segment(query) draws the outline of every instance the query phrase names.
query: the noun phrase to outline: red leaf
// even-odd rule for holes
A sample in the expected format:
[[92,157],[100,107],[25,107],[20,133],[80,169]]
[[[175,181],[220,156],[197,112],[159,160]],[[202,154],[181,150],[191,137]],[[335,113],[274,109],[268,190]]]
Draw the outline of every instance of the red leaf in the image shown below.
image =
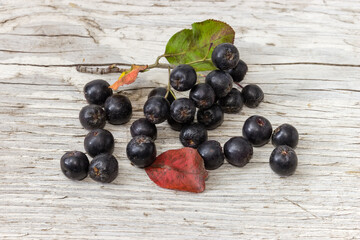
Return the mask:
[[185,147],[185,148],[174,150],[169,150],[159,155],[151,166],[145,168],[146,172],[151,180],[161,187],[171,189],[192,192],[199,193],[205,191],[205,179],[207,178],[208,174],[204,167],[204,163],[203,160],[199,154],[196,149]]
[[132,83],[136,80],[137,76],[140,71],[144,71],[149,66],[145,65],[133,65],[130,70],[127,71],[122,73],[118,80],[113,84],[109,87],[116,91],[120,86],[127,84],[131,84]]

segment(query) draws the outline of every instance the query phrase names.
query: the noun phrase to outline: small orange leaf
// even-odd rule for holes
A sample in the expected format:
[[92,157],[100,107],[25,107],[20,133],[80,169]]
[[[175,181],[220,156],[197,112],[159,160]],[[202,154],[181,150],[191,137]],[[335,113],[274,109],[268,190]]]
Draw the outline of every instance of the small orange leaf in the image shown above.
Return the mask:
[[134,82],[136,80],[137,76],[140,71],[143,71],[148,68],[148,65],[132,65],[131,69],[127,71],[122,73],[118,80],[113,84],[109,87],[116,91],[120,86],[122,86],[126,84],[130,84]]

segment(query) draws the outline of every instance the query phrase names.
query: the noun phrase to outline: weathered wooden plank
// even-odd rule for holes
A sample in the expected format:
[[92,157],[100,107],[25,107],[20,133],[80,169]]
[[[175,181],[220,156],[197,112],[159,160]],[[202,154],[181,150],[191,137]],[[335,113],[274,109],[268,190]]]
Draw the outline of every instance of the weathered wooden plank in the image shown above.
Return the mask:
[[[0,175],[0,239],[239,239],[358,239],[360,234],[360,192],[359,188],[360,166],[358,159],[360,155],[360,86],[358,79],[360,75],[359,24],[359,1],[248,1],[139,1],[132,3],[125,1],[92,1],[85,4],[81,1],[4,1],[0,1],[0,166],[4,173]],[[79,110],[86,104],[81,88],[88,81],[100,77],[112,83],[119,74],[96,76],[77,72],[73,65],[81,63],[152,63],[163,51],[167,40],[171,35],[195,21],[200,21],[210,17],[228,22],[237,32],[235,43],[240,49],[243,58],[249,65],[249,72],[243,82],[259,84],[265,92],[265,101],[256,109],[243,108],[239,115],[226,114],[224,125],[208,133],[210,138],[219,140],[222,145],[232,136],[241,135],[241,126],[248,116],[258,114],[267,117],[275,127],[285,122],[295,125],[300,132],[300,141],[297,151],[299,164],[296,174],[288,178],[279,178],[268,167],[268,158],[273,148],[271,144],[255,149],[252,161],[245,168],[235,168],[226,163],[220,169],[210,172],[206,191],[200,195],[160,189],[150,181],[143,170],[131,166],[126,157],[125,148],[131,137],[129,130],[131,122],[142,116],[142,106],[149,91],[156,86],[167,84],[167,71],[160,69],[142,73],[134,84],[121,88],[131,100],[135,111],[129,123],[121,126],[106,125],[116,138],[115,155],[119,161],[119,177],[111,184],[98,184],[88,178],[81,182],[74,182],[65,178],[59,168],[59,159],[65,151],[75,149],[83,151],[83,139],[87,132],[81,127],[77,118]],[[158,152],[181,147],[177,132],[171,130],[165,122],[158,126],[159,135],[156,141]],[[177,96],[187,96],[187,92]]]

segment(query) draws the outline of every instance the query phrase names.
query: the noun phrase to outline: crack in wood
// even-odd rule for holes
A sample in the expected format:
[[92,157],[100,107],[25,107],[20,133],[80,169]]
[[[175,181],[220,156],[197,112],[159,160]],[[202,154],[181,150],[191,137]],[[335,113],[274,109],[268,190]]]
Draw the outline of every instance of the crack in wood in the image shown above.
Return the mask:
[[[289,202],[298,207],[309,214],[316,218],[320,218],[320,217],[312,213],[305,208],[300,205],[297,203],[285,197],[283,197],[285,200]],[[321,219],[323,219],[322,217]]]

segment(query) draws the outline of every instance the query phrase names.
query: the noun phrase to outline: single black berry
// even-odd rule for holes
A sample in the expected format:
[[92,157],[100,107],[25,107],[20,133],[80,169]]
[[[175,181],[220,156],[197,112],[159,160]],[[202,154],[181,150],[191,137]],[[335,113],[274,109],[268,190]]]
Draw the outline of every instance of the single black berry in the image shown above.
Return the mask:
[[[149,95],[148,93],[148,98],[155,96],[158,96],[165,97],[167,92],[167,88],[163,87],[157,87],[150,91]],[[175,100],[173,91],[170,89],[171,92],[169,92],[166,98],[169,102],[171,105],[174,100]]]
[[240,60],[239,60],[238,64],[233,68],[226,71],[232,76],[234,82],[241,82],[246,74],[248,70],[248,66],[247,65],[244,61]]
[[133,122],[130,128],[130,132],[133,138],[134,137],[140,135],[144,135],[148,136],[154,140],[156,140],[157,136],[157,129],[155,125],[147,120],[146,118],[141,118]]
[[188,147],[197,148],[199,145],[207,140],[208,136],[205,126],[199,123],[192,123],[194,124],[187,125],[182,128],[179,135],[180,142],[184,145],[182,146]]
[[112,134],[108,130],[102,129],[95,129],[97,130],[93,130],[88,133],[84,140],[84,147],[87,153],[92,157],[94,157],[102,153],[112,153],[114,149],[114,138]]
[[264,94],[262,90],[258,85],[250,84],[248,85],[246,85],[242,90],[242,94],[244,102],[245,105],[250,108],[255,108],[262,102],[264,98]]
[[281,125],[275,129],[272,135],[272,143],[275,147],[281,145],[286,145],[291,147],[292,148],[296,148],[297,144],[298,144],[299,136],[297,129],[293,126],[289,124],[283,124]]
[[170,116],[176,121],[180,123],[191,123],[194,119],[196,108],[194,104],[190,99],[186,98],[178,98],[171,104],[170,111]]
[[252,144],[256,147],[259,147],[264,145],[270,140],[272,132],[272,126],[270,122],[265,118],[261,116],[255,115],[253,115],[246,120],[243,126],[242,131],[243,136]]
[[83,153],[79,151],[70,151],[72,152],[67,152],[61,157],[60,164],[61,169],[65,176],[69,178],[70,179],[77,180],[81,180],[87,177],[89,165],[89,161],[86,155]]
[[189,90],[195,85],[197,80],[197,76],[196,72],[192,66],[185,64],[180,64],[173,69],[170,74],[170,84],[175,90],[180,91],[185,91]]
[[118,162],[116,158],[112,155],[108,153],[104,153],[99,155],[98,155],[91,161],[89,169],[89,176],[94,180],[98,182],[105,183],[109,183],[115,180],[118,174]]
[[217,45],[213,51],[212,54],[212,58],[211,56],[212,61],[217,68],[221,70],[226,70],[234,68],[238,64],[240,55],[238,50],[233,44],[229,43],[222,43],[218,45]]
[[109,88],[109,83],[104,80],[99,79],[88,82],[84,87],[84,94],[86,99],[89,104],[104,105],[106,99],[113,94],[113,92],[111,88]]
[[198,110],[197,115],[197,121],[205,126],[207,130],[212,130],[218,127],[223,123],[224,119],[224,113],[222,109],[218,104],[215,104],[210,107],[211,108]]
[[253,152],[253,148],[250,142],[244,138],[242,137],[231,137],[224,145],[224,153],[226,158],[229,163],[233,165],[238,167],[242,167],[246,165],[250,160],[252,158]]
[[221,107],[225,113],[239,113],[243,106],[243,101],[242,96],[240,91],[235,88],[231,88],[233,89],[224,97],[219,99],[218,102]]
[[89,130],[102,128],[105,126],[106,122],[106,116],[105,112],[101,106],[93,104],[89,104],[91,105],[84,106],[81,110],[79,114],[79,119],[81,124],[84,128]]
[[120,94],[116,94],[109,97],[108,98],[105,102],[105,106],[104,106],[106,114],[107,119],[110,124],[118,125],[127,123],[131,118],[132,114],[132,106],[131,102],[128,97],[125,96]]
[[152,123],[157,124],[165,121],[170,115],[170,105],[168,101],[163,97],[159,96],[155,96],[148,99],[147,100],[144,105],[143,110],[145,117]]
[[213,89],[215,93],[218,98],[225,97],[231,90],[233,85],[233,81],[231,75],[223,71],[219,70],[214,70],[207,75],[205,79],[205,82],[210,85]]
[[183,126],[188,125],[187,123],[180,123],[176,121],[170,116],[167,120],[167,121],[171,128],[172,129],[176,131],[180,131],[181,130]]
[[297,163],[298,161],[297,156],[294,150],[290,147],[286,145],[280,145],[275,148],[271,153],[269,161],[271,169],[276,173],[281,176],[288,176],[292,175],[295,171],[297,167]]
[[205,167],[208,170],[213,170],[219,168],[224,162],[224,152],[223,154],[222,148],[219,142],[214,140],[210,140],[204,142],[198,146],[197,150],[201,157],[203,158]]
[[143,168],[149,166],[155,161],[156,157],[156,147],[153,140],[149,137],[148,136],[140,135],[141,136],[136,136],[127,144],[126,151],[128,159],[132,162],[135,166]]
[[189,98],[193,101],[196,107],[200,109],[205,109],[210,107],[214,104],[215,100],[215,93],[211,86],[209,84],[205,83],[199,83],[194,86],[191,90],[189,94]]

